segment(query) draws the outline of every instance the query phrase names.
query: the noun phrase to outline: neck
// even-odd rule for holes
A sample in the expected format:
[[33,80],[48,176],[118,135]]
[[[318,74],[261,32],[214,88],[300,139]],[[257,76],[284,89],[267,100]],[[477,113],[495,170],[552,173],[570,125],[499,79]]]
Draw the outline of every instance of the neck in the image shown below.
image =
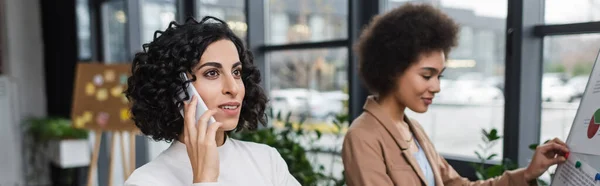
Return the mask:
[[383,110],[392,120],[395,124],[403,123],[405,114],[404,111],[406,107],[398,102],[393,96],[384,96],[377,99],[378,104],[383,108]]
[[[224,144],[225,140],[225,135],[226,137],[225,131],[219,130],[218,130],[215,136],[215,140],[218,147],[222,146]],[[178,140],[179,141],[185,144],[185,139],[184,141],[185,136],[183,132],[182,132]]]

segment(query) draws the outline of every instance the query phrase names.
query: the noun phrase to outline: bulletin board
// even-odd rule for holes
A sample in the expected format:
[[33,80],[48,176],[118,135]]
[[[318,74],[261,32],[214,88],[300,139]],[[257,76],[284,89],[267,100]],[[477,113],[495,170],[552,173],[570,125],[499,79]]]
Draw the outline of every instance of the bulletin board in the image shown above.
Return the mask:
[[109,131],[132,131],[137,129],[130,117],[130,104],[123,92],[127,87],[127,80],[130,75],[131,68],[131,64],[111,64],[89,63],[78,63],[77,67],[71,117],[74,127],[92,130]]

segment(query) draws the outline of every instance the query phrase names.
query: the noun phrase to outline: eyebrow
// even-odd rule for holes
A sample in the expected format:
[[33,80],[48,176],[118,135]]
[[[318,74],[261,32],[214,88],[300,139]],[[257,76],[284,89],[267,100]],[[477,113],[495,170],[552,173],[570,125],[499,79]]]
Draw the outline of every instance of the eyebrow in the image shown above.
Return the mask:
[[232,66],[232,68],[234,68],[238,66],[241,66],[242,64],[242,63],[238,61],[239,62],[234,63]]
[[[424,67],[421,69],[429,71],[433,73],[438,73],[438,71],[436,68],[430,67]],[[441,73],[445,71],[446,67],[444,67],[439,73]]]
[[[207,62],[203,64],[198,67],[197,70],[198,70],[206,66],[212,66],[217,68],[221,68],[223,67],[221,63],[215,62]],[[234,63],[232,66],[232,68],[234,68],[238,66],[241,66],[242,63],[238,61],[239,62]]]
[[221,63],[215,62],[207,62],[203,64],[198,67],[197,70],[198,70],[206,66],[212,66],[218,68],[222,68],[222,67]]

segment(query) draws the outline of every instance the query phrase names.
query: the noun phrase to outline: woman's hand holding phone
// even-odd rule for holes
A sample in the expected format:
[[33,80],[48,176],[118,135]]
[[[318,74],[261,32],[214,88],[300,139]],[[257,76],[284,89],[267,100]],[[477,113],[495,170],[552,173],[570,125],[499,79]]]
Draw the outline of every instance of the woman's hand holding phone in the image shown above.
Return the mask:
[[193,183],[210,182],[217,182],[219,175],[219,158],[217,146],[215,138],[217,130],[222,124],[219,122],[215,122],[207,127],[209,118],[216,113],[216,110],[209,110],[203,113],[198,121],[196,121],[196,107],[198,103],[198,98],[194,95],[189,103],[184,103],[184,141],[187,148],[187,152],[192,166],[193,174]]

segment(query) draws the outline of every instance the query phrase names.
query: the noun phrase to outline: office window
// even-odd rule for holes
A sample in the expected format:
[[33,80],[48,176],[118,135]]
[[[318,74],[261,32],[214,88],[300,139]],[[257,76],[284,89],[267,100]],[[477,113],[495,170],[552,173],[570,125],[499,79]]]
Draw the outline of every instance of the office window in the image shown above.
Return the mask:
[[580,35],[548,36],[544,38],[544,46],[543,57],[544,71],[542,79],[542,100],[541,125],[541,142],[556,137],[566,140],[575,116],[595,60],[600,48],[600,34],[584,34]]
[[571,0],[567,1],[561,0],[545,0],[545,24],[561,24],[583,22],[596,21],[600,21],[600,4],[600,0]]
[[126,45],[126,26],[128,19],[125,9],[125,1],[107,1],[102,4],[102,20],[103,48],[104,56],[103,58],[106,63],[125,62],[129,59],[128,52]]
[[247,32],[248,26],[246,22],[244,0],[196,0],[197,5],[196,9],[198,17],[197,19],[200,19],[205,16],[213,16],[226,21],[235,34],[239,37],[246,43]]
[[[504,96],[503,91],[504,87],[505,49],[505,29],[507,10],[507,0],[488,2],[471,1],[463,0],[427,1],[412,1],[416,3],[430,3],[439,8],[462,26],[459,35],[459,44],[447,57],[446,70],[441,81],[441,92],[436,95],[430,108],[426,113],[418,114],[407,109],[406,114],[420,122],[439,152],[445,155],[473,158],[477,157],[474,151],[481,151],[479,145],[483,143],[482,139],[482,129],[489,130],[493,128],[498,130],[499,135],[503,135],[504,113]],[[499,160],[502,156],[503,141],[499,141],[488,153],[498,153],[494,160]],[[386,12],[410,1],[389,0],[386,5]]]
[[[341,151],[344,127],[339,134],[333,122],[335,116],[347,114],[348,86],[347,76],[348,52],[347,47],[327,48],[296,50],[278,51],[267,53],[267,62],[269,69],[267,76],[269,84],[270,107],[275,114],[279,113],[283,116],[290,114],[290,122],[297,124],[304,118],[303,129],[310,131],[320,131],[322,135],[320,140],[312,141],[308,138],[300,139],[302,144],[311,149],[318,148],[322,151]],[[333,173],[334,177],[341,178],[343,167],[340,156],[327,153],[311,152],[306,156],[318,165],[323,165],[325,174]],[[282,127],[281,123],[274,122],[275,127]]]
[[[268,53],[269,79],[270,94],[273,98],[272,106],[275,111],[291,112],[294,117],[308,116],[311,119],[307,122],[323,125],[329,124],[335,114],[347,113],[347,109],[342,103],[347,99],[347,95],[346,91],[348,87],[347,76],[347,70],[348,56],[346,48],[325,48],[323,49],[314,49],[298,50],[280,51]],[[330,104],[326,101],[334,101]],[[334,99],[325,99],[327,98],[336,98]]]
[[78,43],[78,60],[91,60],[92,56],[91,41],[90,10],[88,6],[88,0],[76,0],[76,16],[77,31]]
[[331,40],[347,39],[348,35],[348,0],[330,0],[326,1],[318,0],[299,0],[295,1],[285,0],[265,0],[266,7],[265,22],[266,42],[269,44],[283,44],[303,42],[317,42]]
[[141,16],[140,18],[142,35],[141,38],[142,43],[147,43],[153,40],[153,36],[155,31],[160,30],[165,31],[171,21],[175,21],[176,9],[174,0],[141,0]]

